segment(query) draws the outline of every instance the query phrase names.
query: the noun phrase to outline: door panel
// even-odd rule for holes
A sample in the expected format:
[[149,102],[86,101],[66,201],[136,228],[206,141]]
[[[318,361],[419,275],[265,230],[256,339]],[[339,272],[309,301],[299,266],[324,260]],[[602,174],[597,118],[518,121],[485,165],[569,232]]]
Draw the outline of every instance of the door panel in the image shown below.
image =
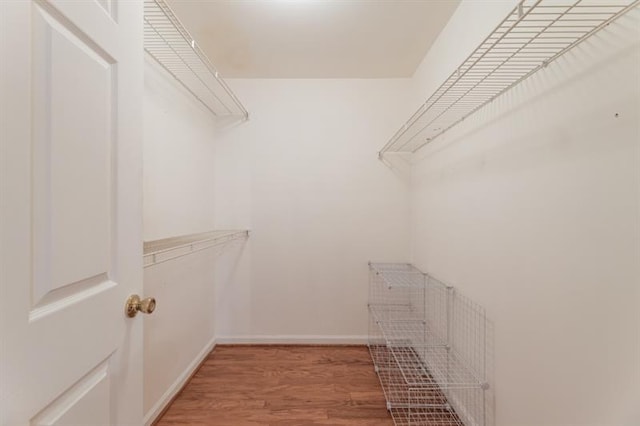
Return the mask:
[[124,302],[130,293],[140,293],[142,286],[141,183],[142,2],[118,0],[88,1],[38,1],[0,2],[0,57],[1,73],[0,122],[0,190],[2,209],[0,216],[0,330],[3,338],[0,347],[0,426],[45,425],[138,425],[142,423],[141,336],[142,319],[124,317]]
[[54,426],[71,425],[110,426],[110,385],[108,363],[103,363],[71,388],[65,392],[33,419],[30,424],[34,426]]
[[110,250],[112,173],[111,157],[113,138],[111,113],[114,109],[112,91],[116,90],[113,80],[113,59],[93,46],[87,36],[77,31],[72,31],[35,4],[33,20],[33,75],[33,154],[34,245],[36,255],[34,259],[34,303],[37,307],[49,293],[74,284],[74,290],[66,292],[68,297],[108,280]]

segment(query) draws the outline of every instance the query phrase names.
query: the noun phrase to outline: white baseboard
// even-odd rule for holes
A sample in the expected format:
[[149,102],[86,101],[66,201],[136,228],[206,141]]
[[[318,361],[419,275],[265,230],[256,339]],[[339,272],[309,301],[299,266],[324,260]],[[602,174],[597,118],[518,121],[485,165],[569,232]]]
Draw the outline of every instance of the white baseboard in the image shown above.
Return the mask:
[[239,335],[237,336],[218,336],[216,339],[216,344],[267,344],[308,345],[312,344],[325,345],[362,345],[367,343],[368,339],[366,335],[342,335],[338,336],[316,335]]
[[149,426],[153,423],[175,396],[182,388],[201,363],[214,348],[217,343],[217,339],[215,337],[209,341],[201,351],[177,379],[154,405],[144,416],[144,425]]

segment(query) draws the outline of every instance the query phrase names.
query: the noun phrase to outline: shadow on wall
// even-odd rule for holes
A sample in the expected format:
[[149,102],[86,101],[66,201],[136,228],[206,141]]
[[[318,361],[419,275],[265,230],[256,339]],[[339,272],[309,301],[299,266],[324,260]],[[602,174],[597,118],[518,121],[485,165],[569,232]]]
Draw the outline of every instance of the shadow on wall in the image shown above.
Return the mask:
[[235,115],[230,115],[228,116],[218,116],[216,119],[216,130],[219,132],[227,132],[232,130],[246,123],[249,119],[247,116],[246,120],[244,117]]
[[247,239],[243,240],[239,240],[235,242],[221,246],[216,251],[215,256],[217,260],[222,260],[223,255],[228,254],[225,258],[227,261],[224,269],[220,267],[216,268],[216,280],[219,284],[215,290],[224,290],[229,287],[229,283],[233,283],[235,274],[238,268],[247,245]]
[[411,180],[411,153],[405,152],[388,152],[379,154],[379,160],[389,168],[401,181],[407,185],[409,185]]
[[232,322],[242,329],[249,326],[251,317],[251,310],[243,311],[238,317],[237,306],[244,306],[238,298],[245,298],[250,300],[251,289],[250,273],[243,264],[249,261],[249,245],[251,238],[223,246],[216,252],[215,277],[215,306],[214,310],[216,339],[225,338]]

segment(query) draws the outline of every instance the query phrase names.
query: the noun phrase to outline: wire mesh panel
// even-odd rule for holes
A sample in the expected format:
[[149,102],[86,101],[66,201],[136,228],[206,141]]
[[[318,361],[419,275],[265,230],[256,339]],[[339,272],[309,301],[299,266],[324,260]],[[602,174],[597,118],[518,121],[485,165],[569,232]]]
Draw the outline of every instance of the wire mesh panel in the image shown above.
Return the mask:
[[[389,410],[396,426],[432,425],[435,426],[466,426],[457,417],[455,413],[450,412],[446,407],[432,408],[424,408],[394,407]],[[420,398],[420,394],[418,392],[415,397]]]
[[449,304],[449,300],[451,288],[440,281],[428,275],[425,290],[425,320],[434,340],[446,343],[448,339],[448,319],[447,315]]
[[484,308],[458,292],[453,292],[451,299],[451,306],[449,322],[450,335],[449,342],[451,351],[466,369],[474,374],[475,378],[481,383],[485,382],[486,350],[486,316]]
[[369,317],[368,347],[376,370],[377,372],[381,365],[387,366],[388,362],[389,352],[386,345],[386,342],[383,335],[379,320],[375,314],[370,312]]
[[[441,391],[436,388],[413,388],[410,392],[409,408],[406,413],[408,420],[407,424],[412,425],[454,426],[464,426],[463,422],[458,415],[447,402],[447,399]],[[425,401],[434,402],[431,404],[425,404]]]
[[394,263],[371,263],[370,268],[376,272],[386,284],[388,287],[419,287],[424,285],[424,278],[425,274],[410,264]]
[[[399,407],[409,408],[411,403],[414,407],[418,405],[423,408],[428,407],[439,407],[447,402],[446,397],[422,363],[416,351],[410,347],[395,347],[383,349],[378,359],[381,363],[378,373],[387,401],[388,408]],[[412,394],[422,396],[419,402],[414,399],[412,404],[411,398]]]
[[411,313],[414,317],[422,319],[424,316],[424,304],[426,276],[416,268],[409,264],[371,263],[369,265],[370,272],[369,305],[374,306],[385,307],[381,311],[389,312],[393,311],[399,314],[403,311],[407,313]]
[[445,81],[398,131],[380,152],[413,152],[431,141],[499,95],[528,77],[606,25],[640,3],[640,0],[522,0],[476,49]]
[[381,321],[380,325],[386,345],[391,348],[396,347],[418,347],[424,345],[427,338],[427,333],[426,324],[423,320],[411,319],[407,320],[400,319],[396,320]]
[[386,366],[378,370],[383,389],[384,389],[388,408],[395,407],[404,407],[408,406],[408,390],[409,390],[401,370],[390,351]]

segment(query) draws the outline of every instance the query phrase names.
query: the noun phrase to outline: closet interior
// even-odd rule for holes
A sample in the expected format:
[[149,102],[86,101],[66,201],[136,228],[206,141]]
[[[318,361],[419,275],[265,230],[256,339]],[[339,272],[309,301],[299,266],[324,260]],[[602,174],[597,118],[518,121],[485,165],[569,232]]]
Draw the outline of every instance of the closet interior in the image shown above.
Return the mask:
[[[196,40],[170,7],[185,8],[177,2],[144,0],[144,22],[146,129],[158,126],[145,134],[145,205],[144,287],[159,300],[157,315],[145,317],[145,422],[152,425],[212,349],[219,344],[366,344],[395,425],[497,426],[519,424],[569,424],[576,419],[607,418],[610,405],[601,399],[563,396],[557,407],[543,391],[580,375],[568,365],[589,339],[569,321],[545,337],[545,330],[565,320],[578,293],[603,294],[594,275],[603,278],[616,268],[620,284],[639,278],[630,256],[618,261],[601,252],[618,244],[596,227],[613,220],[630,226],[632,218],[619,210],[635,186],[625,185],[638,161],[628,156],[638,150],[638,1],[522,0],[489,5],[463,0],[410,79],[351,80],[233,78],[225,82]],[[610,183],[627,189],[617,198],[601,187],[595,194],[579,182],[603,158],[600,173],[607,174],[625,156],[629,161]],[[606,389],[624,376],[624,366],[611,375],[575,381]],[[575,225],[579,211],[592,208],[592,204],[614,204],[613,216],[599,211]],[[585,252],[581,234],[596,232],[600,248]],[[539,365],[528,366],[522,355],[532,349],[541,350]],[[576,267],[602,256],[605,263],[576,274]],[[563,167],[576,178],[547,191],[563,174]],[[176,152],[191,150],[199,164],[169,165],[191,159]],[[625,382],[617,396],[623,399],[634,385]],[[549,258],[574,251],[565,264]],[[584,316],[597,302],[590,301],[578,308]],[[593,280],[583,290],[578,283],[589,273]],[[625,238],[625,245],[637,254],[637,244]],[[556,358],[550,348],[564,338]],[[631,368],[629,360],[621,355],[619,361]],[[554,202],[562,212],[554,219]],[[610,341],[624,340],[622,331]],[[559,271],[547,284],[539,283]],[[541,365],[557,363],[550,371]],[[178,201],[171,196],[185,190]]]

